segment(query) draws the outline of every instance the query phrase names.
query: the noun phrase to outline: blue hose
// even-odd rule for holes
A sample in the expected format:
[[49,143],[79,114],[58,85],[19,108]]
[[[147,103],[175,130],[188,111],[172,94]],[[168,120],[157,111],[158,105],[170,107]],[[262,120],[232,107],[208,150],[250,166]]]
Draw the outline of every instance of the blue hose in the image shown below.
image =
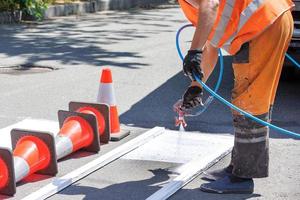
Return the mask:
[[300,63],[299,63],[287,53],[286,52],[286,56],[296,67],[300,68]]
[[[233,109],[251,119],[265,126],[267,126],[279,132],[290,136],[295,137],[300,139],[300,134],[295,132],[290,131],[274,125],[258,118],[243,110],[232,104],[219,95],[205,84],[205,83],[202,82],[198,76],[194,74],[194,79],[195,77],[196,81],[200,83],[204,89],[208,91],[213,97],[217,99],[222,103]],[[185,28],[193,25],[188,24],[190,25],[186,25],[179,29],[179,30],[176,35],[176,44],[177,50],[181,59],[183,60],[183,57],[180,49],[178,40],[180,32]],[[287,58],[289,58],[296,66],[300,68],[300,64],[295,61],[290,55],[286,54]],[[223,60],[223,56],[224,55],[220,54],[220,60]],[[222,70],[222,75],[220,72],[220,75],[219,80],[221,76],[222,78],[223,72]],[[220,62],[220,63],[223,63],[224,62]],[[221,68],[222,66],[222,64],[221,64]]]

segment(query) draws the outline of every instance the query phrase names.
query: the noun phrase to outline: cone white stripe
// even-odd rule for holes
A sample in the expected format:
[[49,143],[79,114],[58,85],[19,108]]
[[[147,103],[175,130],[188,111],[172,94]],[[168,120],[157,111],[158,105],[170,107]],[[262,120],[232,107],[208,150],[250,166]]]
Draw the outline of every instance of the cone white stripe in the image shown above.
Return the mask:
[[16,156],[14,156],[14,162],[15,178],[16,182],[20,181],[21,180],[26,177],[29,173],[30,172],[30,168],[27,162],[27,161],[20,157]]
[[110,106],[115,106],[117,105],[115,96],[113,84],[111,83],[100,83],[98,95],[97,100],[98,103],[104,103],[109,105]]
[[55,139],[56,141],[56,150],[57,158],[58,160],[72,153],[73,151],[73,144],[70,138],[68,137],[58,135]]

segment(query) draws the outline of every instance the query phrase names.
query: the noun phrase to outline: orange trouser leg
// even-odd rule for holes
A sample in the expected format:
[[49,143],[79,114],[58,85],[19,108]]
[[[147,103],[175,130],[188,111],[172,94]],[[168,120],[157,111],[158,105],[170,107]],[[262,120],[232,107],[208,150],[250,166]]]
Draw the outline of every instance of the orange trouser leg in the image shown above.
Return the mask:
[[232,102],[237,106],[246,111],[250,112],[251,114],[258,115],[264,114],[268,112],[270,107],[274,102],[277,88],[286,52],[292,35],[293,20],[290,11],[285,13],[273,24],[259,36],[252,40],[249,45],[249,63],[234,63],[233,66],[235,79],[234,88],[232,92]]
[[[237,106],[261,119],[266,121],[270,120],[269,110],[271,105],[273,105],[285,55],[293,30],[293,21],[289,10],[279,18],[264,32],[250,42],[243,45],[241,49],[234,57],[234,64],[233,64],[235,79],[234,88],[232,92],[232,102]],[[269,142],[268,140],[269,128],[262,125],[233,111],[233,122],[235,133],[235,138],[234,147],[232,153],[232,173],[236,176],[246,178],[259,178],[268,176],[269,162]]]

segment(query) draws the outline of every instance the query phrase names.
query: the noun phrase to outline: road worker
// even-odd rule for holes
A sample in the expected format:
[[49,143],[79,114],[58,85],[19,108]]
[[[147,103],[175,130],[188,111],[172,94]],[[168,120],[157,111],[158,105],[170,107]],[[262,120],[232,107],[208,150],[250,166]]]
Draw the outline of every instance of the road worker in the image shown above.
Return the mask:
[[[232,103],[242,109],[259,118],[269,122],[271,118],[271,113],[285,56],[293,31],[293,19],[290,11],[294,4],[289,0],[178,0],[185,15],[196,28],[194,34],[190,49],[184,59],[183,66],[184,74],[191,79],[191,84],[183,96],[182,109],[191,109],[201,104],[203,91],[200,84],[195,81],[193,74],[197,74],[205,83],[217,62],[219,47],[225,50],[233,57],[234,87],[232,91]],[[205,178],[212,181],[199,186],[202,191],[216,193],[252,193],[254,188],[253,178],[262,178],[268,176],[269,162],[269,128],[249,119],[237,112],[232,111],[235,138],[231,161],[228,167],[205,174]]]

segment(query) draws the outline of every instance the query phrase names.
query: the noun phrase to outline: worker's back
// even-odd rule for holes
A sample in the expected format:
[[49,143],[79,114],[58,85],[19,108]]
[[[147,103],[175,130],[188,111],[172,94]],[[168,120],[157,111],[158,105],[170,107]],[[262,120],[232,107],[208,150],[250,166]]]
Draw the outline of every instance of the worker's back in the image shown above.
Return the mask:
[[[288,10],[295,4],[290,0],[220,0],[217,17],[210,35],[209,39],[212,44],[217,47],[221,47],[227,50],[231,54],[235,54],[240,48],[242,44],[258,35],[268,27],[283,13]],[[198,11],[192,0],[178,0],[187,18],[195,25],[197,22]]]

